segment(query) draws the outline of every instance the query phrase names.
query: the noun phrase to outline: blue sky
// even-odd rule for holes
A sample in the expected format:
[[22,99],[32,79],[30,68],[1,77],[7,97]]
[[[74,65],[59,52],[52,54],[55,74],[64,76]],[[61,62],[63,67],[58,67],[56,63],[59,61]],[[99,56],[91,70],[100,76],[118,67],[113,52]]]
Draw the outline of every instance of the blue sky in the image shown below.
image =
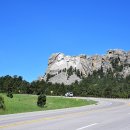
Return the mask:
[[0,76],[7,75],[21,75],[25,79],[29,81],[35,80],[38,76],[43,75],[47,67],[48,59],[51,54],[57,52],[62,52],[68,55],[89,54],[87,55],[98,54],[105,54],[108,49],[112,49],[117,48],[123,49],[127,51],[130,50],[130,0],[1,0],[0,3]]

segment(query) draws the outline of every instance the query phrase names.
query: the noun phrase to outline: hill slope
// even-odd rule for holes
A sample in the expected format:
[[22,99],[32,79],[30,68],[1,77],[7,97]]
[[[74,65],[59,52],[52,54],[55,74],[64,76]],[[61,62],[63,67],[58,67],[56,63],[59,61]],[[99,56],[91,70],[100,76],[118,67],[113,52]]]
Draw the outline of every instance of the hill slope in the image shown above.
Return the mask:
[[108,50],[106,54],[104,55],[95,55],[91,56],[80,54],[82,55],[76,56],[66,56],[62,53],[58,53],[52,54],[50,58],[49,58],[47,71],[46,72],[44,76],[40,77],[40,80],[44,79],[46,81],[54,83],[63,83],[67,85],[69,85],[73,83],[77,80],[79,82],[81,81],[83,77],[88,77],[88,75],[92,75],[94,71],[102,70],[105,74],[110,68],[116,75],[117,73],[123,77],[130,75],[130,51],[126,52],[123,50],[117,49],[113,49],[115,50]]

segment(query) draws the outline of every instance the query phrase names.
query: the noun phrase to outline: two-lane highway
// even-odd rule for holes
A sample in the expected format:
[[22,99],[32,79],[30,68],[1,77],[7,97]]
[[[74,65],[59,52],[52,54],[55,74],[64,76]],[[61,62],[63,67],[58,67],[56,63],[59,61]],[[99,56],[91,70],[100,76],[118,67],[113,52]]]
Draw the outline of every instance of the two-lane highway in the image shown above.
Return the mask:
[[90,99],[98,101],[98,105],[82,106],[84,107],[71,108],[56,110],[45,111],[35,112],[16,114],[6,115],[1,115],[0,118],[0,130],[130,130],[130,99],[113,99],[93,98],[87,98],[85,99]]

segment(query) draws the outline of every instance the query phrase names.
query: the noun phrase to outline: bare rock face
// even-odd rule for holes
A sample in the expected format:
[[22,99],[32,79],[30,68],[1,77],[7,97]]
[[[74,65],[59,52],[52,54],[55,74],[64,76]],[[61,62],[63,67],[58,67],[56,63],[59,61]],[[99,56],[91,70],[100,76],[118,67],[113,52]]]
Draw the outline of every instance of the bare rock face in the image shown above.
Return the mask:
[[93,71],[97,71],[101,69],[102,68],[104,73],[106,73],[108,69],[112,68],[111,69],[113,70],[112,62],[115,61],[119,61],[115,64],[118,64],[120,67],[122,64],[123,68],[121,72],[118,72],[123,75],[125,77],[129,75],[130,75],[130,51],[128,52],[122,51],[124,50],[115,49],[113,50],[108,50],[106,54],[107,55],[100,56],[102,55],[97,55],[89,56],[81,54],[82,55],[76,56],[66,56],[62,53],[56,53],[51,55],[48,62],[48,67],[45,76],[41,77],[40,80],[44,79],[45,80],[49,82],[56,83],[63,83],[67,85],[69,85],[73,83],[77,80],[79,83],[83,77],[87,77],[90,73],[90,75],[93,74]]
[[50,78],[49,82],[54,83],[52,84],[57,83],[58,83],[62,84],[63,83],[67,85],[69,85],[73,83],[77,80],[79,82],[82,80],[74,74],[72,75],[68,78],[68,77],[65,72],[61,72],[60,74],[53,76],[55,77]]
[[116,49],[114,50],[109,50],[107,53],[107,57],[108,55],[109,59],[113,59],[117,58],[121,61],[119,62],[122,63],[122,64],[126,62],[128,53],[122,50]]
[[126,60],[127,58],[126,63],[129,64],[130,64],[130,50],[127,54]]

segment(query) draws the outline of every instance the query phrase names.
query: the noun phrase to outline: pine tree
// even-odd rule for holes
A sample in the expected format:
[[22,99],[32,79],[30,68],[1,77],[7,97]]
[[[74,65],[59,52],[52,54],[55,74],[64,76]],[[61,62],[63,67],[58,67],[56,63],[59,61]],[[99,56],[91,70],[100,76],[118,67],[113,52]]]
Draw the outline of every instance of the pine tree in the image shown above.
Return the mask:
[[44,106],[46,103],[46,96],[45,95],[41,93],[38,97],[37,105],[40,107],[44,107]]

